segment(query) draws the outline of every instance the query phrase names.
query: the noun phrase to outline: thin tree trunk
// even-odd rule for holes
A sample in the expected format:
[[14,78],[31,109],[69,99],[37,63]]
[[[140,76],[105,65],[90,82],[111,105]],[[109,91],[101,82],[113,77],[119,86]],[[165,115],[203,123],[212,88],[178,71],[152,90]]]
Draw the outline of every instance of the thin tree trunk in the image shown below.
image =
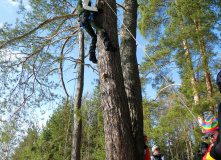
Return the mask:
[[[116,15],[112,12],[111,7],[115,13],[116,11],[116,0],[105,0],[104,11],[105,9],[105,15],[98,18],[99,21],[108,34],[111,41],[114,47],[115,47],[119,50],[115,52],[109,52],[105,51],[104,46],[102,41],[98,36],[98,67],[100,87],[101,101],[101,105],[103,109],[104,123],[105,138],[106,150],[106,160],[134,160],[137,158],[135,148],[134,139],[132,133],[132,127],[127,97],[125,90],[122,70],[121,66],[119,49],[117,29],[117,19]],[[108,5],[109,4],[111,8]]]
[[189,142],[185,142],[187,151],[187,155],[188,159],[190,159],[189,148],[187,143]]
[[193,158],[193,150],[192,143],[190,137],[191,137],[190,132],[189,130],[188,135],[189,133],[189,138],[188,142],[189,140],[190,152],[190,156],[192,160]]
[[169,148],[169,152],[171,155],[171,159],[173,159],[173,153],[171,147],[170,140],[171,142],[170,138],[170,134],[168,137],[169,137],[168,142]]
[[[131,35],[132,34],[135,38],[136,36],[137,22],[137,6],[138,8],[137,0],[125,0],[123,5],[124,7],[123,22],[125,26],[123,24],[120,31],[121,45],[120,43],[121,64],[123,72],[125,88],[128,100],[128,104],[130,109],[130,115],[132,123],[132,129],[135,140],[136,147],[138,155],[137,159],[144,159],[143,146],[143,112],[142,103],[141,86],[138,68],[138,66],[136,54],[136,42],[132,36]],[[130,34],[128,31],[128,29],[132,33]],[[127,29],[125,28],[126,25]]]
[[73,134],[73,138],[71,154],[71,160],[80,160],[81,139],[82,127],[82,120],[81,118],[79,119],[81,104],[83,88],[84,72],[84,34],[82,30],[79,30],[79,60],[80,60],[78,64],[78,76],[77,81],[78,79],[76,94],[75,93],[74,110],[74,123]]
[[[193,121],[189,122],[191,123],[191,127],[192,131],[193,132],[195,128],[194,127]],[[196,138],[194,134],[193,133],[193,138],[194,142],[192,143],[196,143]]]

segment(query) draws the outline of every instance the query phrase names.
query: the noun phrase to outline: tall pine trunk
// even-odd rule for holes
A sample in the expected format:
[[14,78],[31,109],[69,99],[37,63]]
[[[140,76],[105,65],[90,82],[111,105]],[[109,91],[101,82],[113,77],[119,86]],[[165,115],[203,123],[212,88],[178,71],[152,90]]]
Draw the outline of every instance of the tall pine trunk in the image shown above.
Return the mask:
[[[98,67],[100,87],[101,101],[101,105],[103,109],[104,125],[105,136],[106,152],[106,159],[109,160],[134,160],[137,158],[135,149],[135,145],[133,136],[132,131],[132,127],[127,97],[125,90],[120,58],[118,39],[117,28],[117,19],[116,15],[112,12],[111,8],[116,12],[116,0],[105,0],[104,11],[105,9],[105,15],[98,17],[99,21],[103,27],[106,31],[114,47],[115,47],[119,50],[115,52],[106,52],[102,41],[98,36]],[[110,6],[109,8],[108,3]]]
[[83,88],[84,72],[84,34],[82,30],[79,30],[79,56],[78,71],[77,84],[77,88],[75,96],[74,107],[74,120],[73,137],[72,147],[71,154],[71,160],[80,160],[81,139],[82,127],[82,119],[79,119],[81,104]]
[[[190,71],[190,81],[192,85],[194,99],[194,103],[195,105],[199,105],[200,98],[199,93],[196,86],[196,80],[193,68],[193,64],[191,59],[191,55],[190,51],[188,47],[187,40],[186,36],[184,34],[183,43],[183,47],[185,51],[186,61],[188,68],[189,73]],[[201,127],[203,120],[203,115],[198,115],[198,122]],[[184,30],[184,27],[183,20],[180,21],[181,27],[181,29]]]
[[[207,92],[207,99],[210,100],[212,99],[213,93],[212,85],[211,80],[210,72],[208,63],[208,59],[206,53],[206,49],[204,40],[202,36],[200,35],[198,35],[198,41],[201,54],[204,68],[204,75],[206,80]],[[201,19],[196,20],[195,18],[194,20],[196,27],[196,31],[201,31],[202,25],[201,27],[200,20]],[[214,106],[210,106],[210,115],[214,115]]]
[[[141,86],[138,68],[138,66],[136,54],[136,42],[132,36],[131,35],[132,34],[135,38],[136,36],[137,20],[137,9],[138,7],[137,0],[125,0],[124,4],[123,5],[124,7],[123,22],[125,26],[123,24],[120,31],[120,36],[121,42],[120,46],[121,64],[123,72],[125,88],[128,100],[128,104],[130,109],[130,115],[132,123],[132,129],[135,140],[136,147],[138,155],[138,159],[144,159],[143,148],[143,112],[142,103]],[[128,31],[128,29],[132,33],[130,34]],[[127,29],[125,28],[126,25]]]
[[[188,67],[187,70],[190,74],[190,82],[192,86],[194,100],[194,104],[197,105],[199,105],[200,99],[199,92],[196,85],[196,80],[193,68],[193,64],[192,62],[190,50],[188,46],[187,36],[186,35],[184,29],[184,24],[182,15],[180,15],[180,25],[182,33],[184,34],[183,37],[182,42],[183,40],[183,47],[185,51],[186,60],[187,66]],[[201,127],[203,120],[203,114],[199,115],[198,116],[198,122]],[[176,5],[178,5],[178,3],[176,0]]]

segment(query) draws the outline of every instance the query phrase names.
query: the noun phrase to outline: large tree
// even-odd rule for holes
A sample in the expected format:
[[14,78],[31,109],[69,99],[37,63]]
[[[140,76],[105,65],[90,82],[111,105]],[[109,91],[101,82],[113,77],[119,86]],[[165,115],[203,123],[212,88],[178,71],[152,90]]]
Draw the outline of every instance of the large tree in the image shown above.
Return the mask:
[[100,87],[101,99],[101,105],[103,109],[104,121],[105,136],[106,148],[106,159],[136,159],[135,141],[133,137],[132,130],[132,126],[129,109],[128,100],[125,90],[124,83],[123,75],[121,65],[117,29],[117,18],[115,14],[116,12],[116,0],[107,0],[104,7],[106,15],[98,18],[103,27],[106,31],[114,47],[118,49],[116,52],[109,52],[105,51],[103,43],[101,39],[98,39],[98,52],[99,50],[98,59],[98,66]]
[[124,13],[123,16],[123,22],[122,26],[120,30],[120,42],[121,40],[120,46],[121,64],[123,72],[125,89],[126,91],[132,124],[132,128],[133,134],[135,138],[135,142],[138,155],[138,159],[143,159],[143,113],[141,89],[141,85],[140,80],[138,68],[137,57],[136,51],[137,51],[136,41],[137,19],[137,11],[138,7],[137,0],[125,0],[123,6]]

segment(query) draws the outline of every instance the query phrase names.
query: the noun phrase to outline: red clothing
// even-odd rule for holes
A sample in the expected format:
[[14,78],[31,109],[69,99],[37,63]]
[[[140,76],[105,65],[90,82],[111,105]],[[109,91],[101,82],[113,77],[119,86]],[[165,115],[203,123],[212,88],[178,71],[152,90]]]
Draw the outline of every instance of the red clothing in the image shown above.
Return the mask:
[[213,145],[214,144],[210,144],[210,145],[208,149],[208,150],[204,156],[202,160],[216,160],[214,159],[210,156],[210,151]]
[[147,146],[145,155],[144,156],[144,160],[151,160],[150,157],[149,147]]

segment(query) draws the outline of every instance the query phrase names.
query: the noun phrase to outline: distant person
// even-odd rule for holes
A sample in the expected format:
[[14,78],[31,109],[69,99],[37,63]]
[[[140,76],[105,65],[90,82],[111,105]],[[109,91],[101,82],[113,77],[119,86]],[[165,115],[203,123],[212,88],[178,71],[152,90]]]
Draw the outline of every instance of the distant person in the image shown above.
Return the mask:
[[207,143],[203,142],[200,144],[200,149],[196,156],[195,155],[194,160],[202,160],[204,156],[208,150],[209,146]]
[[143,136],[144,138],[144,160],[151,160],[150,157],[149,147],[146,145],[147,141],[147,136],[144,132]]
[[165,160],[164,156],[162,154],[161,156],[160,147],[156,145],[155,144],[152,148],[152,152],[153,152],[151,156],[151,160]]

